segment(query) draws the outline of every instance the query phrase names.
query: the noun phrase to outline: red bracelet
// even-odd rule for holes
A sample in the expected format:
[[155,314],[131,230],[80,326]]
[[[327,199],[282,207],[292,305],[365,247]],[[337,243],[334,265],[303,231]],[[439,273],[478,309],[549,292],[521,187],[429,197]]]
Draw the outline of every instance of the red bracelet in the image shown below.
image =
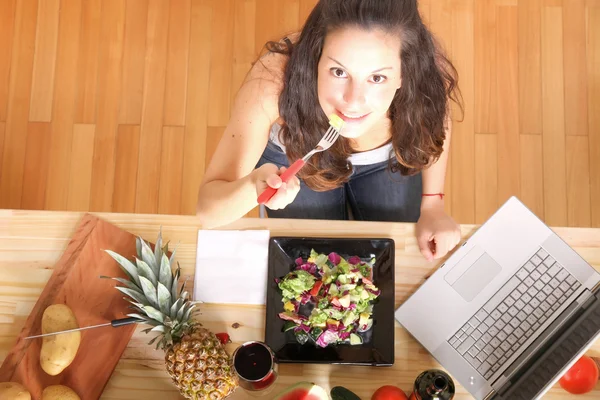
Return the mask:
[[445,193],[434,193],[430,194],[422,194],[422,197],[429,196],[439,196],[441,200],[442,198],[443,200],[444,194]]

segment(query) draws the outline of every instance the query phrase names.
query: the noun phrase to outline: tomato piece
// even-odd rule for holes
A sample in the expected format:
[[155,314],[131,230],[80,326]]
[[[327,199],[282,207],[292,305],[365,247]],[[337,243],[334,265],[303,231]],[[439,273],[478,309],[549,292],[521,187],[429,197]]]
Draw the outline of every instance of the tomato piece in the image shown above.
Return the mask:
[[215,335],[223,345],[227,344],[232,342],[228,333],[217,333]]
[[399,387],[391,385],[386,385],[377,389],[372,396],[370,400],[408,400],[408,398],[404,392]]
[[318,293],[323,284],[323,281],[319,280],[320,281],[316,281],[310,292],[309,292],[311,296],[317,296]]
[[363,284],[368,285],[366,284],[370,285],[373,285],[373,282],[371,280],[364,277],[362,279]]
[[582,394],[592,391],[598,382],[600,373],[599,367],[592,358],[584,355],[563,375],[559,381],[560,386],[569,393],[576,394]]
[[335,306],[342,307],[340,301],[339,303],[339,299],[337,297],[333,297],[335,298],[332,298],[331,303]]

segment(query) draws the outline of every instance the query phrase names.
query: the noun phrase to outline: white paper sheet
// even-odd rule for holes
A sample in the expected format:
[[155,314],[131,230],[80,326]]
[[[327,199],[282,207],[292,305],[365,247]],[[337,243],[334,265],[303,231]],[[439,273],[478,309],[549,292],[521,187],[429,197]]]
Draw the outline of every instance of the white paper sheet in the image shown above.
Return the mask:
[[265,230],[248,230],[244,231],[226,230],[199,230],[198,237],[194,288],[194,300],[209,303],[247,304],[266,304],[266,299],[269,231]]

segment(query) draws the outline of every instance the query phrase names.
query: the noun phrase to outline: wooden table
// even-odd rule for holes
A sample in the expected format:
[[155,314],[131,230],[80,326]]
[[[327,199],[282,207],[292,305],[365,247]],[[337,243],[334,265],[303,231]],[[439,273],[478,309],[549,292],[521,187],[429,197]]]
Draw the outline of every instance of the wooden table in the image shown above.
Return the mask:
[[[52,272],[53,265],[60,257],[83,214],[74,212],[20,211],[0,210],[0,356],[4,359]],[[272,235],[349,237],[392,237],[396,244],[396,308],[443,262],[426,262],[419,252],[412,224],[347,221],[327,221],[258,219],[243,219],[222,229],[269,229]],[[302,380],[312,381],[328,389],[337,385],[347,386],[365,400],[379,387],[386,384],[394,384],[409,392],[418,372],[440,365],[396,322],[395,341],[395,365],[389,368],[355,367],[328,365],[280,365],[280,374],[275,392]],[[181,398],[169,380],[163,366],[163,353],[146,345],[148,339],[139,326],[105,390],[102,399],[149,399],[164,400]],[[154,241],[161,225],[164,237],[174,243],[180,242],[177,252],[183,275],[194,276],[198,221],[193,217],[98,213],[97,216],[147,240]],[[264,338],[264,306],[230,306],[215,304],[202,304],[201,322],[215,332],[229,331],[233,342],[228,349],[232,350],[243,341]],[[557,228],[554,230],[596,268],[600,270],[600,229],[568,228]],[[548,393],[545,399],[564,399],[570,396],[557,385]],[[600,398],[600,383],[594,392],[576,398],[589,400]],[[457,383],[457,399],[470,399],[470,395]],[[596,343],[587,353],[600,358],[600,343]],[[477,227],[462,226],[462,235],[467,238]],[[230,398],[241,399],[249,397],[240,389]],[[235,322],[240,326],[233,328]]]

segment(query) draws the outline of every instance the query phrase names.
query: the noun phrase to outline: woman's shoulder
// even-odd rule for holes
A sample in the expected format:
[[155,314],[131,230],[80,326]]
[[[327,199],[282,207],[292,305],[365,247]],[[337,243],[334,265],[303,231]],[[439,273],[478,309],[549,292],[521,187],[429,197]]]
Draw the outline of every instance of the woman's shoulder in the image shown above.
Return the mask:
[[[263,109],[270,115],[271,121],[280,121],[278,110],[278,100],[284,85],[284,81],[285,69],[289,55],[283,52],[271,51],[267,51],[257,59],[250,69],[239,90],[238,95],[243,97],[248,101],[248,94],[252,100],[261,104]],[[287,46],[286,39],[292,43],[291,45],[297,41],[298,34],[291,34],[275,43]]]
[[300,33],[292,33],[275,42],[269,42],[265,47],[266,51],[258,58],[251,68],[247,77],[246,81],[258,79],[264,81],[264,83],[270,83],[280,91],[283,87],[285,70],[291,49],[298,39]]

